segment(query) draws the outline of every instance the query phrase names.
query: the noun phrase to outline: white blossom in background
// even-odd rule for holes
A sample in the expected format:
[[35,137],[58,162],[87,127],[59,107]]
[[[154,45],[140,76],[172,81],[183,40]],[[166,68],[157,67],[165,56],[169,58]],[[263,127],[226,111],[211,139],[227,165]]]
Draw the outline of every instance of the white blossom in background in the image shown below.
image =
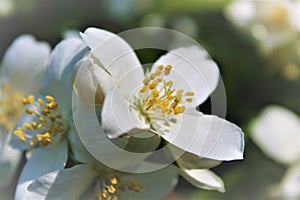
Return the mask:
[[[217,165],[226,160],[242,159],[244,146],[243,133],[239,127],[223,119],[210,115],[205,115],[194,108],[204,102],[218,84],[219,72],[217,65],[209,58],[207,52],[199,46],[182,47],[171,51],[157,60],[154,64],[149,74],[144,75],[143,69],[133,50],[122,38],[110,32],[94,28],[89,28],[81,34],[83,39],[92,51],[77,65],[86,70],[85,75],[75,77],[80,80],[74,86],[82,101],[89,105],[92,101],[90,97],[85,95],[87,91],[97,88],[97,103],[102,105],[101,122],[104,132],[109,138],[117,138],[126,135],[135,135],[144,131],[149,131],[159,136],[170,143],[171,150],[177,161],[181,170],[180,174],[196,186],[224,191],[223,182],[214,174],[206,169]],[[92,147],[94,151],[104,151],[100,144],[98,148]],[[94,137],[90,134],[85,134],[81,137]]]
[[282,164],[286,165],[288,169],[281,182],[272,189],[270,195],[273,197],[287,199],[296,199],[300,198],[300,125],[300,119],[298,115],[283,107],[274,105],[265,108],[260,115],[251,123],[251,136],[253,140],[267,156]]
[[7,193],[7,189],[2,189],[11,184],[14,179],[22,157],[22,151],[12,148],[9,142],[13,129],[22,113],[23,108],[22,97],[27,95],[30,93],[35,93],[39,91],[45,73],[47,62],[49,58],[51,49],[47,43],[36,41],[34,37],[30,35],[21,35],[13,41],[13,43],[9,46],[4,55],[0,68],[0,87],[1,91],[0,100],[0,176],[0,187],[1,193],[0,198],[3,194]]
[[[43,81],[39,85],[41,89],[35,93],[29,94],[19,101],[24,104],[23,113],[16,125],[13,131],[10,143],[13,148],[18,149],[25,152],[26,156],[26,162],[21,172],[16,188],[15,199],[27,199],[28,192],[27,188],[31,182],[39,177],[55,170],[59,170],[64,168],[68,158],[68,145],[67,138],[71,135],[75,135],[76,131],[72,125],[71,110],[71,104],[72,86],[71,82],[72,72],[76,63],[87,51],[86,45],[78,38],[67,38],[59,43],[54,49],[50,57],[49,62],[45,71],[45,77],[41,79]],[[40,78],[32,77],[33,80]]]
[[269,52],[277,47],[291,42],[295,42],[299,36],[300,26],[300,2],[297,0],[276,0],[268,1],[246,0],[235,0],[226,10],[226,14],[229,19],[233,21],[236,25],[245,29],[252,33],[253,36],[260,41],[263,51]]

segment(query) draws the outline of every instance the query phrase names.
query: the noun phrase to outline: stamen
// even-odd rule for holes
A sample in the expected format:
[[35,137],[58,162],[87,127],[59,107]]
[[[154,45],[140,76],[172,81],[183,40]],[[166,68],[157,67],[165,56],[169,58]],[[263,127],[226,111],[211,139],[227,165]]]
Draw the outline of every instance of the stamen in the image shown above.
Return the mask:
[[[180,114],[184,112],[185,108],[182,104],[185,103],[191,103],[193,100],[194,93],[190,91],[186,92],[182,89],[177,90],[173,89],[173,81],[171,80],[166,81],[163,77],[170,75],[172,69],[172,65],[159,65],[157,69],[152,73],[151,73],[149,77],[145,77],[143,81],[143,87],[139,91],[139,95],[135,104],[136,107],[140,109],[141,112],[149,122],[153,119],[164,119],[169,120],[173,117],[171,116]],[[160,133],[154,132],[159,135]]]
[[143,190],[143,185],[136,182],[132,180],[125,182],[121,180],[120,175],[116,173],[117,174],[114,174],[110,177],[103,177],[105,178],[100,181],[99,189],[96,193],[98,200],[116,200],[122,198],[122,192],[124,192],[126,190],[130,190],[136,192],[141,192],[142,188]]
[[[35,96],[30,94],[27,98],[23,98],[22,101],[25,105],[32,107],[25,110],[26,114],[35,116],[32,121],[26,122],[23,124],[23,128],[19,127],[13,132],[22,142],[26,142],[29,138],[29,145],[33,146],[38,145],[42,147],[46,147],[54,141],[52,140],[63,132],[63,124],[60,120],[62,119],[62,115],[58,109],[58,105],[53,97],[49,95],[45,97],[46,101],[40,98],[35,101]],[[25,136],[25,130],[30,131],[34,131],[36,134],[30,138]],[[35,102],[36,102],[35,106],[30,106]]]
[[13,92],[8,84],[3,84],[1,89],[0,87],[1,92],[0,101],[0,125],[6,129],[8,131],[12,130],[15,126],[15,125],[22,113],[23,109],[22,97],[19,93]]

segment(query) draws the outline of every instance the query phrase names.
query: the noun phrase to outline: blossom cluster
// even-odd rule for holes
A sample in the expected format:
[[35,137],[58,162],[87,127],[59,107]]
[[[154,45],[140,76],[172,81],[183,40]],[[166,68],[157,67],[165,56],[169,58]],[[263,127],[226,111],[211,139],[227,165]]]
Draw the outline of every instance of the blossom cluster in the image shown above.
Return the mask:
[[134,51],[127,42],[117,35],[97,28],[89,28],[78,37],[74,36],[63,39],[52,51],[48,43],[36,41],[31,35],[22,35],[13,42],[4,55],[0,70],[1,95],[0,100],[1,155],[0,160],[0,190],[12,192],[15,199],[161,199],[174,189],[180,175],[196,187],[211,190],[225,191],[223,180],[209,169],[226,161],[243,159],[244,142],[243,133],[239,127],[228,121],[213,115],[207,115],[197,110],[197,106],[205,101],[217,86],[219,75],[219,68],[200,45],[186,46],[172,50],[158,59],[149,72],[145,72]]

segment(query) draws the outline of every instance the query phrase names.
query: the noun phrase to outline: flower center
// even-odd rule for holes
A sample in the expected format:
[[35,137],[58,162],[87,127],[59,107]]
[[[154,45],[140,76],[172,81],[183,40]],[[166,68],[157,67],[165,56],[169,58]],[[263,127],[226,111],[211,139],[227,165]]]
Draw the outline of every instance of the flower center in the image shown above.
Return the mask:
[[13,92],[8,84],[4,84],[1,89],[0,106],[0,125],[6,129],[8,131],[12,129],[15,125],[20,116],[21,116],[23,108],[23,104],[19,102],[21,102],[22,96],[18,93]]
[[123,196],[120,194],[126,190],[130,190],[135,192],[139,192],[143,189],[143,185],[136,182],[132,180],[126,182],[122,182],[119,174],[115,173],[117,174],[114,174],[110,177],[105,177],[104,180],[101,181],[100,187],[100,191],[97,191],[96,194],[98,200],[117,200],[121,198]]
[[177,115],[183,113],[185,109],[184,103],[189,103],[193,101],[194,92],[185,92],[181,89],[177,90],[173,89],[173,84],[174,84],[172,80],[167,81],[163,78],[171,73],[172,65],[163,66],[165,65],[160,65],[156,70],[143,80],[143,86],[140,90],[136,101],[136,105],[149,122],[153,119],[167,119],[174,115]]
[[[18,127],[13,133],[18,137],[20,141],[24,142],[28,142],[32,146],[37,146],[46,147],[53,142],[53,139],[58,136],[63,132],[64,125],[62,121],[62,115],[58,109],[58,105],[52,96],[46,96],[44,101],[42,98],[37,98],[33,95],[29,95],[27,98],[23,98],[22,101],[25,106],[25,111],[27,115],[32,115],[32,121],[26,122],[23,125],[23,127]],[[29,136],[31,135],[25,133],[33,130],[34,136]]]

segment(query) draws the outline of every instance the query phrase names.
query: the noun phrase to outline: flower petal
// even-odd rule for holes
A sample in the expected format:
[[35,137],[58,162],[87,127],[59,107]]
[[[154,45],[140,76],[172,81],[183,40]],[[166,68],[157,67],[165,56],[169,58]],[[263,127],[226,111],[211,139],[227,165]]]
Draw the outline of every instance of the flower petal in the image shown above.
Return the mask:
[[30,185],[28,188],[28,192],[27,199],[80,199],[80,198],[88,188],[92,186],[94,179],[97,178],[97,172],[93,169],[91,165],[81,164],[82,165],[77,165],[71,168],[52,172],[40,177],[32,183]]
[[31,154],[26,163],[21,173],[16,190],[15,199],[26,199],[28,193],[27,188],[33,181],[39,177],[48,173],[59,169],[63,169],[67,161],[67,144],[66,140],[62,140],[61,142],[43,149],[42,147],[35,149],[27,153]]
[[142,81],[144,77],[143,70],[139,61],[133,50],[122,38],[117,35],[104,30],[93,28],[88,28],[85,32],[81,34],[83,39],[91,49],[91,52],[94,56],[99,66],[109,72],[109,73],[115,81],[115,82],[122,91],[124,91],[124,95],[129,95],[138,88],[142,86]]
[[88,105],[95,105],[93,104],[101,105],[103,104],[104,96],[107,92],[109,90],[113,87],[114,83],[111,76],[101,68],[95,64],[93,60],[87,56],[77,63],[75,70],[73,74],[73,85],[75,90],[77,94],[84,103]]
[[71,151],[72,151],[72,159],[79,162],[84,163],[89,163],[96,162],[95,158],[88,152],[86,148],[82,143],[82,142],[79,137],[77,131],[73,122],[71,122],[69,127],[69,131],[67,136]]
[[[12,148],[11,144],[7,144],[7,140],[11,137],[7,136],[6,141],[2,141],[2,137],[1,139],[0,154],[0,188],[3,188],[10,185],[15,180],[17,173],[18,168],[21,163],[23,152],[18,149]],[[1,134],[3,134],[2,129],[1,130]]]
[[71,108],[72,84],[72,73],[75,67],[75,65],[84,55],[88,50],[85,44],[80,39],[76,38],[67,38],[60,42],[54,49],[51,55],[50,61],[46,71],[46,76],[42,86],[43,91],[47,94],[53,95],[58,104],[63,108],[63,112],[69,112]]
[[[127,147],[127,142],[128,141],[117,138],[113,140],[110,140],[103,131],[98,120],[97,113],[94,106],[87,106],[82,103],[79,99],[74,96],[73,101],[73,116],[77,132],[83,144],[90,153],[100,162],[115,169],[121,170],[125,170],[129,166],[133,166],[139,163],[150,155],[150,153],[139,153],[129,152],[124,149]],[[155,141],[147,144],[147,145],[156,147],[157,145]],[[129,140],[128,144],[130,144]]]
[[233,124],[223,119],[213,116],[209,115],[205,115],[199,112],[194,109],[187,109],[182,115],[178,117],[176,122],[169,125],[165,127],[163,131],[157,130],[157,131],[161,132],[163,138],[173,145],[183,150],[201,157],[216,160],[227,160],[242,159],[243,155],[244,143],[243,134],[240,128]]
[[180,149],[173,145],[169,144],[169,147],[172,153],[175,158],[177,163],[180,167],[180,168],[187,169],[208,169],[216,166],[222,163],[218,160],[209,159],[197,156],[197,155],[187,152],[186,152],[181,149]]
[[43,42],[39,42],[35,40],[33,36],[29,35],[22,35],[14,40],[14,41],[11,45],[7,50],[3,58],[1,67],[3,71],[4,76],[12,87],[18,92],[22,93],[23,95],[27,95],[31,93],[39,92],[38,91],[43,80],[47,62],[49,58],[51,49],[47,43]]
[[299,187],[300,189],[300,163],[298,160],[298,163],[289,168],[281,182],[278,186],[273,189],[275,189],[272,194],[276,199],[299,199],[300,197],[300,192]]
[[208,190],[217,190],[221,192],[225,192],[224,184],[221,178],[216,175],[216,174],[209,170],[201,169],[197,169],[199,170],[181,170],[180,173],[184,178],[196,187]]
[[105,98],[103,106],[101,115],[102,125],[104,132],[110,138],[115,138],[126,133],[131,134],[137,133],[141,131],[150,129],[150,125],[146,123],[145,119],[141,115],[140,111],[136,110],[130,103],[127,99],[125,99],[116,87],[108,92]]
[[[250,128],[252,132],[252,138],[254,141],[266,154],[280,163],[289,164],[293,163],[300,159],[300,120],[298,116],[294,113],[282,107],[273,105],[275,106],[269,106],[263,110],[262,114],[252,123]],[[278,149],[280,146],[280,152]]]
[[162,199],[175,188],[176,185],[178,180],[178,173],[176,167],[175,167],[171,165],[163,169],[152,172],[146,173],[129,174],[125,174],[121,176],[123,182],[128,182],[133,181],[138,184],[142,184],[142,188],[140,192],[130,191],[126,191],[120,194],[125,198],[123,199],[136,199],[136,200],[149,198],[154,199]]
[[175,49],[171,51],[167,54],[161,57],[156,61],[151,70],[153,73],[159,65],[165,65],[172,64],[173,68],[170,74],[166,78],[166,80],[173,80],[174,84],[173,88],[177,90],[182,89],[187,92],[190,91],[195,93],[194,101],[185,106],[193,107],[197,106],[206,100],[208,97],[216,87],[218,82],[219,74],[219,70],[217,66],[209,57],[206,51],[198,46],[189,46]]

